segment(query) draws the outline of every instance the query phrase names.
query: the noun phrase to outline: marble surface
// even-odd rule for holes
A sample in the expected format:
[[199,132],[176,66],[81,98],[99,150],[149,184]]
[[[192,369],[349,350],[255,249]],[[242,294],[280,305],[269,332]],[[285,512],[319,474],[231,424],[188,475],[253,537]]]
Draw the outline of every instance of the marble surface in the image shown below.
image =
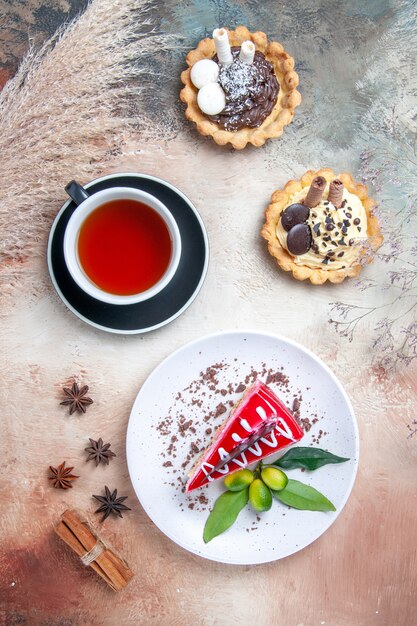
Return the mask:
[[[150,63],[156,68],[165,67],[166,79],[144,96],[145,119],[139,132],[132,130],[111,171],[138,171],[159,176],[179,187],[195,203],[206,225],[212,255],[205,285],[192,306],[173,323],[157,331],[141,336],[115,336],[90,328],[68,311],[55,293],[47,273],[44,238],[39,241],[39,254],[3,270],[1,321],[2,424],[0,486],[0,620],[1,624],[84,625],[137,624],[223,626],[238,622],[242,624],[409,626],[415,622],[417,511],[415,414],[417,398],[414,330],[416,305],[415,272],[416,193],[415,112],[414,2],[397,0],[272,2],[167,1],[152,14],[162,32],[183,33],[182,48],[163,58],[156,52]],[[172,543],[151,522],[135,498],[128,476],[125,455],[125,435],[131,406],[144,380],[159,362],[182,344],[208,333],[235,328],[254,329],[282,334],[312,349],[333,369],[349,394],[358,419],[361,453],[358,476],[350,499],[336,523],[315,543],[289,558],[261,566],[225,566],[195,557]],[[185,53],[216,26],[244,24],[283,43],[296,62],[303,102],[281,139],[268,142],[263,148],[233,152],[200,137],[184,119],[178,94]],[[297,282],[277,269],[258,233],[272,192],[308,169],[326,165],[351,174],[369,184],[380,205],[386,239],[381,255],[361,275],[361,280],[319,287]],[[78,563],[56,539],[51,528],[67,505],[94,512],[93,495],[106,484],[117,488],[132,509],[122,520],[109,518],[102,527],[103,534],[127,560],[137,576],[117,597]],[[38,1],[25,6],[5,2],[2,68],[14,66],[28,45],[22,32],[38,32],[41,39],[69,14],[77,9],[77,3]],[[70,417],[60,403],[63,385],[74,378],[89,385],[94,402],[85,415]],[[47,468],[66,459],[80,476],[73,490],[59,493],[48,486]],[[86,464],[83,450],[90,437],[109,440],[117,456],[107,468]]]

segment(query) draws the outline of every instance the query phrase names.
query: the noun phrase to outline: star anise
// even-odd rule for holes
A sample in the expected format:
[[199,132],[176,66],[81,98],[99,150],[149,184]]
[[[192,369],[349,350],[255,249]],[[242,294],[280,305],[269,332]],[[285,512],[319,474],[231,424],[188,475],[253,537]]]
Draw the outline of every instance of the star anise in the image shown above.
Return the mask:
[[89,438],[90,443],[89,447],[85,448],[85,451],[89,453],[87,461],[91,460],[95,460],[95,465],[98,466],[100,462],[106,463],[108,466],[110,458],[114,457],[117,455],[109,449],[111,445],[110,443],[104,444],[102,438],[97,441]]
[[119,516],[119,517],[123,517],[121,511],[132,510],[121,502],[127,499],[127,496],[117,498],[117,489],[115,489],[112,494],[106,485],[105,488],[105,495],[103,496],[94,495],[92,496],[102,504],[94,513],[99,513],[103,512],[104,516],[102,517],[101,522],[103,522],[112,512]]
[[65,461],[56,468],[49,466],[50,474],[49,479],[53,481],[53,487],[65,489],[72,488],[73,486],[71,482],[79,477],[70,473],[75,467],[65,467]]
[[60,404],[62,405],[69,406],[69,414],[72,415],[76,411],[84,413],[86,412],[86,406],[87,406],[93,403],[92,399],[85,396],[89,389],[90,388],[86,385],[81,386],[83,387],[79,387],[78,383],[74,382],[70,388],[64,387],[63,391],[66,397]]

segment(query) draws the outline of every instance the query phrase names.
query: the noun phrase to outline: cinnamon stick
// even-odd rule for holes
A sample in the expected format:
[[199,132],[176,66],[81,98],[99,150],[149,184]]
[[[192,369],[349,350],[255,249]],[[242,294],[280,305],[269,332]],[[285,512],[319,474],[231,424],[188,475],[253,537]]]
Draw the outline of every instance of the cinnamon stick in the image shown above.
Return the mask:
[[[100,539],[96,532],[92,529],[86,521],[81,520],[75,512],[67,509],[61,516],[61,521],[54,530],[78,556],[83,557],[92,550]],[[126,563],[109,547],[104,547],[103,551],[89,564],[109,585],[113,589],[117,591],[125,587],[134,575]]]
[[[106,549],[96,558],[95,562],[99,564],[113,583],[115,587],[122,588],[132,578],[133,574],[129,568],[122,562],[120,558],[115,555],[110,550]],[[93,534],[88,526],[78,518],[74,511],[67,510],[61,517],[63,521],[72,531],[83,545],[87,553],[93,548],[98,538]]]
[[108,559],[112,562],[124,580],[126,584],[133,578],[134,574],[123,560],[116,554],[112,550],[107,550],[106,554]]
[[101,555],[97,557],[96,561],[100,566],[107,574],[111,582],[112,587],[116,590],[119,590],[123,588],[131,577],[127,581],[124,577],[115,563],[110,556],[110,550],[105,550]]
[[85,549],[85,553],[89,551],[93,548],[97,541],[97,537],[93,534],[86,524],[81,521],[74,511],[70,510],[66,510],[61,516],[61,520],[64,522],[77,538]]
[[[79,556],[83,556],[86,552],[82,545],[75,536],[63,522],[60,522],[54,529],[57,535]],[[89,566],[98,574],[112,587],[111,581],[102,568],[96,563],[92,562]]]

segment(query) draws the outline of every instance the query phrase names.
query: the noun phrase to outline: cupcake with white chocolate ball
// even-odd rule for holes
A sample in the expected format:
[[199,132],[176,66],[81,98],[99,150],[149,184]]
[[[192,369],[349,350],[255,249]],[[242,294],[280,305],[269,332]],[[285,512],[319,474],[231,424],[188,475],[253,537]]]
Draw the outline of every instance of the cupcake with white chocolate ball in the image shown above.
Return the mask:
[[355,182],[350,174],[344,173],[337,175],[330,169],[326,168],[316,172],[308,171],[299,181],[291,180],[285,185],[284,189],[275,191],[271,202],[266,211],[266,221],[260,234],[267,240],[269,253],[275,257],[280,267],[291,272],[298,281],[308,279],[314,284],[322,284],[327,281],[334,283],[342,282],[347,276],[357,276],[365,264],[370,262],[383,240],[379,222],[374,212],[375,202],[368,196],[366,186]]
[[235,149],[242,149],[249,143],[260,147],[269,138],[281,136],[285,126],[292,121],[295,109],[301,102],[301,96],[297,90],[298,77],[294,69],[294,61],[278,42],[269,42],[264,32],[251,33],[246,27],[240,26],[235,31],[222,28],[213,30],[213,37],[202,40],[195,49],[189,52],[186,59],[189,68],[180,75],[184,86],[180,94],[181,100],[187,104],[185,116],[195,124],[200,134],[212,137],[217,144],[224,145],[230,143]]

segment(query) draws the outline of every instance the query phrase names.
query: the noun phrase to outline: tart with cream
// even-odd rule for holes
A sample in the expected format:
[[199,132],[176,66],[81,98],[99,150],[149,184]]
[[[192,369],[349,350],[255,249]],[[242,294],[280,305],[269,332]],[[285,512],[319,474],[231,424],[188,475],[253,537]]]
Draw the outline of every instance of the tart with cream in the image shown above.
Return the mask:
[[290,412],[267,385],[262,382],[258,382],[246,390],[242,398],[232,409],[229,417],[218,430],[212,442],[195,464],[189,475],[189,479],[186,485],[187,492],[224,477],[268,456],[276,453],[300,440],[303,436],[303,432]]
[[282,136],[284,127],[292,121],[295,109],[301,103],[301,95],[297,90],[298,76],[294,69],[294,60],[278,42],[269,42],[264,32],[251,33],[246,27],[240,26],[235,30],[215,29],[213,37],[202,40],[195,49],[188,53],[186,60],[189,68],[181,73],[181,79],[185,86],[181,91],[180,98],[187,106],[185,114],[188,119],[194,122],[200,134],[212,137],[217,144],[222,145],[229,143],[236,149],[242,149],[249,143],[260,147],[269,138]]
[[374,212],[376,204],[368,195],[366,186],[355,182],[351,175],[347,173],[336,174],[328,167],[315,172],[309,169],[299,181],[293,180],[289,181],[282,190],[275,191],[266,212],[266,220],[260,234],[267,240],[269,253],[275,257],[279,266],[286,271],[290,271],[297,280],[309,280],[314,284],[322,284],[326,282],[340,283],[347,277],[357,276],[364,265],[372,261],[374,254],[383,242],[379,221]]

